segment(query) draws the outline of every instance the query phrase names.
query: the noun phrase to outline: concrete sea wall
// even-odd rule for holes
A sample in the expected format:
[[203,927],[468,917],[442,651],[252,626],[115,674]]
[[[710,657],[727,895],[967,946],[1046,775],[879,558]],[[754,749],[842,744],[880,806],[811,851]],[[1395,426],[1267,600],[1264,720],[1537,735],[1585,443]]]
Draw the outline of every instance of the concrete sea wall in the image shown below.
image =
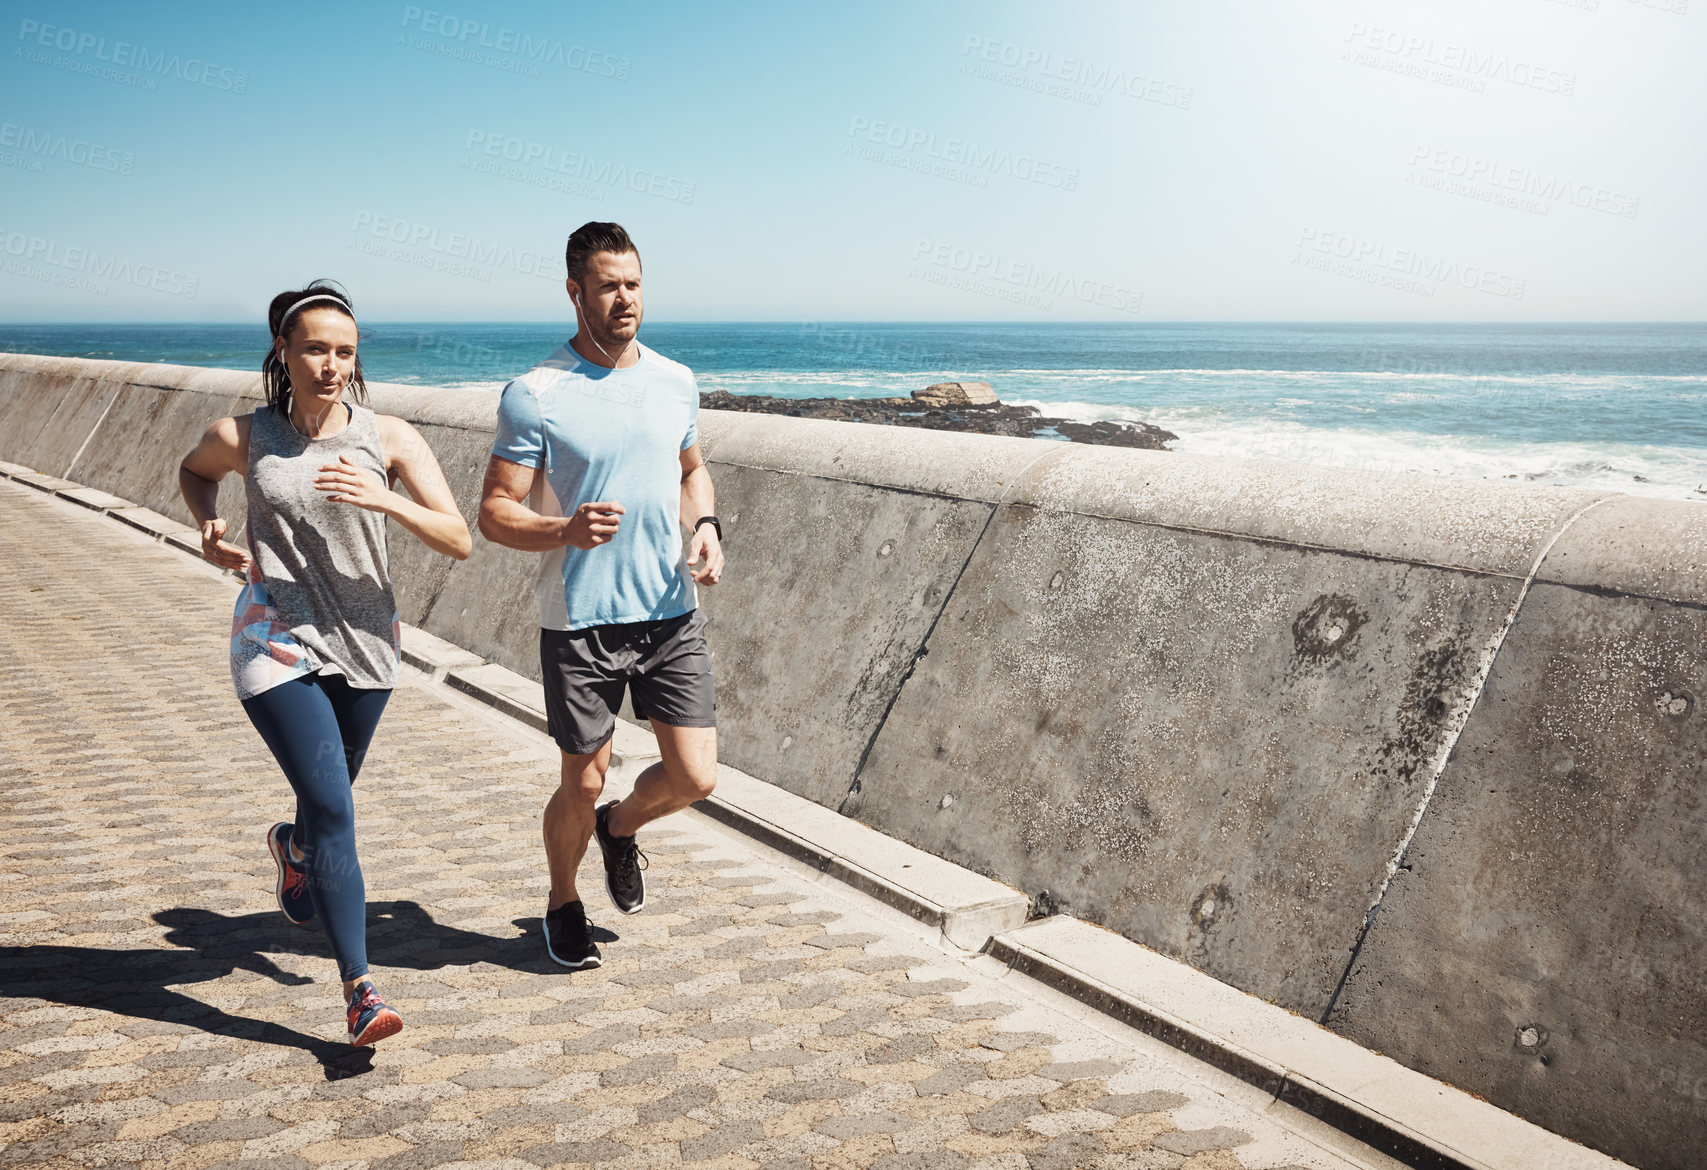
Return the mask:
[[[1040,910],[1083,916],[1554,1130],[1642,1166],[1681,1170],[1707,1142],[1707,723],[1707,505],[1551,488],[1369,473],[711,411],[701,426],[725,522],[726,583],[703,593],[717,665],[722,755],[735,766],[1026,891]],[[0,456],[186,518],[174,482],[177,462],[212,418],[254,409],[258,377],[228,371],[0,355]],[[403,620],[537,678],[532,556],[476,540],[474,557],[454,564],[405,539],[392,544]],[[374,408],[411,418],[433,446],[471,522],[490,445],[494,395],[375,385]],[[239,486],[221,496],[235,532],[243,514]]]

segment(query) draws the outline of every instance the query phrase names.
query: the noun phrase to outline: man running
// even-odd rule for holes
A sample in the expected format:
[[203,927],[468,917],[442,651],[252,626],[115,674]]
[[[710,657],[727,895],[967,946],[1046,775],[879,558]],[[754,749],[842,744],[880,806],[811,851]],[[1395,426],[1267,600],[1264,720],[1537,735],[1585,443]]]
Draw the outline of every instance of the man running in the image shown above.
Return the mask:
[[[544,842],[552,884],[543,930],[550,958],[569,968],[594,967],[602,962],[576,883],[576,871],[594,834],[600,843],[609,895],[619,912],[636,913],[646,902],[637,829],[710,794],[715,784],[716,746],[713,680],[694,584],[715,585],[724,564],[712,484],[697,442],[698,389],[690,371],[635,340],[643,316],[641,258],[626,231],[616,223],[588,222],[568,237],[566,287],[577,314],[577,332],[568,344],[505,388],[499,406],[496,438],[484,485],[478,529],[495,544],[543,553],[537,583],[541,630],[540,649],[549,731],[562,751],[560,786],[544,809]],[[611,757],[611,738],[626,686],[637,717],[650,720],[662,759],[642,772],[627,798],[596,807]],[[684,557],[680,529],[691,531]]]

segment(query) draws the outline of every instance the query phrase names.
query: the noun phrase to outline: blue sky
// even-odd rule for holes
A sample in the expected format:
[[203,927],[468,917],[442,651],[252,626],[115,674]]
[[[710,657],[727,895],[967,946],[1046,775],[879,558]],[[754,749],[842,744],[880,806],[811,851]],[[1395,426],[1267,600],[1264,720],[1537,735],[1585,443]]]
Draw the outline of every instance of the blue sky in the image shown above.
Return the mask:
[[641,243],[652,320],[1699,320],[1707,317],[1704,243],[1707,0],[1294,0],[1132,0],[1122,3],[571,4],[123,5],[7,1],[0,93],[0,321],[225,321],[257,319],[272,293],[322,275],[344,281],[370,320],[557,320],[567,316],[560,280],[563,237],[585,219],[618,219]]

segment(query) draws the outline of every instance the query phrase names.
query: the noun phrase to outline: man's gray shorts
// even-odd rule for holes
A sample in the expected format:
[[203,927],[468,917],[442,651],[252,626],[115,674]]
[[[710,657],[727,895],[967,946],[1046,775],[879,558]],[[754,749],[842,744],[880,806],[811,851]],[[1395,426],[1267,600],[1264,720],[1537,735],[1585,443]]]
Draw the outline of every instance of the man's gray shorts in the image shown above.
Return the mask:
[[631,692],[635,717],[683,727],[715,727],[715,695],[703,616],[698,609],[674,618],[590,627],[571,631],[541,629],[540,652],[549,733],[564,753],[578,755],[594,753],[611,737],[626,687]]

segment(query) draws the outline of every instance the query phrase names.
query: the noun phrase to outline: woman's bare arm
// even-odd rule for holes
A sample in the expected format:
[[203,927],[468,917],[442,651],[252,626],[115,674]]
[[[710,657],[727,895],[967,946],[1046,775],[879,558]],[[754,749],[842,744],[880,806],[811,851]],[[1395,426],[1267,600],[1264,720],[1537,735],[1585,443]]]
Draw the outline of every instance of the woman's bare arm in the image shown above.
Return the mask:
[[223,540],[227,522],[218,515],[218,490],[220,481],[229,473],[243,475],[246,471],[250,416],[220,418],[208,428],[195,448],[182,460],[179,471],[179,486],[187,507],[199,528],[204,558],[222,568],[247,572],[250,557],[246,551]]

